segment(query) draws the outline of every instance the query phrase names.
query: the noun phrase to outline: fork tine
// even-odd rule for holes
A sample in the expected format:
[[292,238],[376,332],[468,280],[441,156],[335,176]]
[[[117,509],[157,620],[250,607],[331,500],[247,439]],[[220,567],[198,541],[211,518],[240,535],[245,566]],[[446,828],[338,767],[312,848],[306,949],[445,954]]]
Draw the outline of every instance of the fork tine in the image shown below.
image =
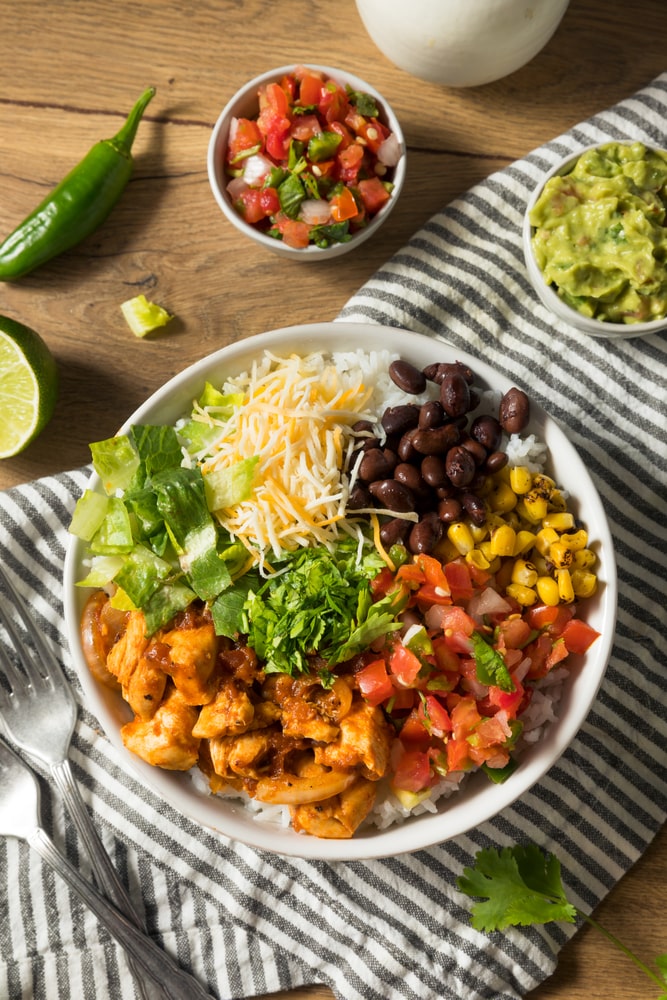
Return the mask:
[[[22,620],[26,633],[32,641],[28,644],[20,634],[12,617],[0,606],[0,620],[10,636],[16,650],[20,654],[27,674],[34,683],[39,679],[46,680],[50,677],[54,681],[64,681],[64,676],[57,658],[30,616],[24,601],[4,569],[0,565],[0,578],[9,593],[15,608]],[[39,653],[40,661],[34,654]]]

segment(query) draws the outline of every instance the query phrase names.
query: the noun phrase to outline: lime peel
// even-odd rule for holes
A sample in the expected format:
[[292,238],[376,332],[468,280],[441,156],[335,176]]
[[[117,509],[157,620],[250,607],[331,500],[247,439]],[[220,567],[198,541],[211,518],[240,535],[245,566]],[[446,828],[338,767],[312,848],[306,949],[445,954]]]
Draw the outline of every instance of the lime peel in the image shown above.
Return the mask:
[[140,338],[167,324],[174,317],[160,306],[147,300],[145,295],[141,294],[122,303],[120,307],[127,324],[135,335]]

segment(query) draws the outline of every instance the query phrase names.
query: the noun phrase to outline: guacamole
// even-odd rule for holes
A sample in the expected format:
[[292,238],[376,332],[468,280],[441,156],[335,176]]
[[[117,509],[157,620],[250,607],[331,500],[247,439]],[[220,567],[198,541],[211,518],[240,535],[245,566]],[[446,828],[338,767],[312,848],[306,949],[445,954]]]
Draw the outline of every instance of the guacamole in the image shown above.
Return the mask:
[[532,245],[536,261],[548,284],[552,284],[565,302],[580,313],[606,322],[633,323],[665,318],[667,314],[667,230],[664,225],[667,208],[667,153],[647,149],[641,142],[628,144],[610,143],[583,153],[568,173],[550,178],[531,212],[530,221],[533,228]]

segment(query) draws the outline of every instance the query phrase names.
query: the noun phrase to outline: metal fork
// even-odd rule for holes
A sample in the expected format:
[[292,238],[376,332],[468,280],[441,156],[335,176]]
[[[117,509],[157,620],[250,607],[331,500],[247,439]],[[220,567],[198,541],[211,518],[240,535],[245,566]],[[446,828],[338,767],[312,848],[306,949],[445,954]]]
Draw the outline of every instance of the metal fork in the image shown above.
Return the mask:
[[79,895],[109,932],[126,951],[143,976],[148,977],[160,986],[165,1000],[188,1000],[192,997],[213,999],[203,992],[197,983],[148,937],[140,933],[134,923],[123,914],[85,880],[59,850],[41,825],[38,784],[34,774],[4,741],[0,739],[0,835],[17,837],[27,842]]
[[[83,801],[68,758],[69,748],[77,717],[77,706],[71,689],[57,659],[38,628],[31,619],[22,599],[5,571],[0,566],[0,580],[22,622],[22,630],[4,602],[0,603],[0,623],[5,628],[23,669],[18,666],[0,642],[0,662],[9,690],[0,685],[0,718],[6,734],[30,759],[39,761],[47,767],[61,793],[90,858],[95,876],[101,890],[132,923],[145,936],[146,930],[115,870]],[[171,990],[167,995],[185,1000],[208,997],[199,984],[182,970],[177,969],[185,986],[180,994]],[[141,1000],[149,1000],[156,997],[155,987],[146,983],[133,960],[129,964],[135,976]]]

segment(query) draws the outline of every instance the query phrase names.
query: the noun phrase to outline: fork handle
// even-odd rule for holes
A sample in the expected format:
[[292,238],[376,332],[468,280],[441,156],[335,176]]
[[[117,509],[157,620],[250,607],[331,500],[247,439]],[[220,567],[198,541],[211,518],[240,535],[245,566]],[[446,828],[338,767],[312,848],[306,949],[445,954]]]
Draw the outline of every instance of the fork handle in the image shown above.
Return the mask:
[[37,827],[26,838],[31,847],[52,867],[81,898],[142,971],[163,989],[165,997],[169,1000],[214,1000],[195,979],[178,966],[173,959],[146,935],[141,933],[131,921],[86,881],[59,851],[48,835],[41,827]]
[[[146,925],[137,912],[104,846],[82,798],[79,787],[73,775],[69,759],[65,759],[50,765],[51,774],[60,792],[88,854],[98,885],[103,894],[142,932],[146,933]],[[165,995],[162,990],[157,997],[153,984],[148,983],[137,972],[134,961],[130,958],[129,965],[135,979],[139,1000],[164,1000]]]
[[137,913],[124,885],[121,881],[116,870],[85,805],[71,769],[70,761],[66,758],[62,761],[52,765],[50,770],[87,851],[97,882],[103,894],[134,923],[142,931],[146,930],[145,924]]

